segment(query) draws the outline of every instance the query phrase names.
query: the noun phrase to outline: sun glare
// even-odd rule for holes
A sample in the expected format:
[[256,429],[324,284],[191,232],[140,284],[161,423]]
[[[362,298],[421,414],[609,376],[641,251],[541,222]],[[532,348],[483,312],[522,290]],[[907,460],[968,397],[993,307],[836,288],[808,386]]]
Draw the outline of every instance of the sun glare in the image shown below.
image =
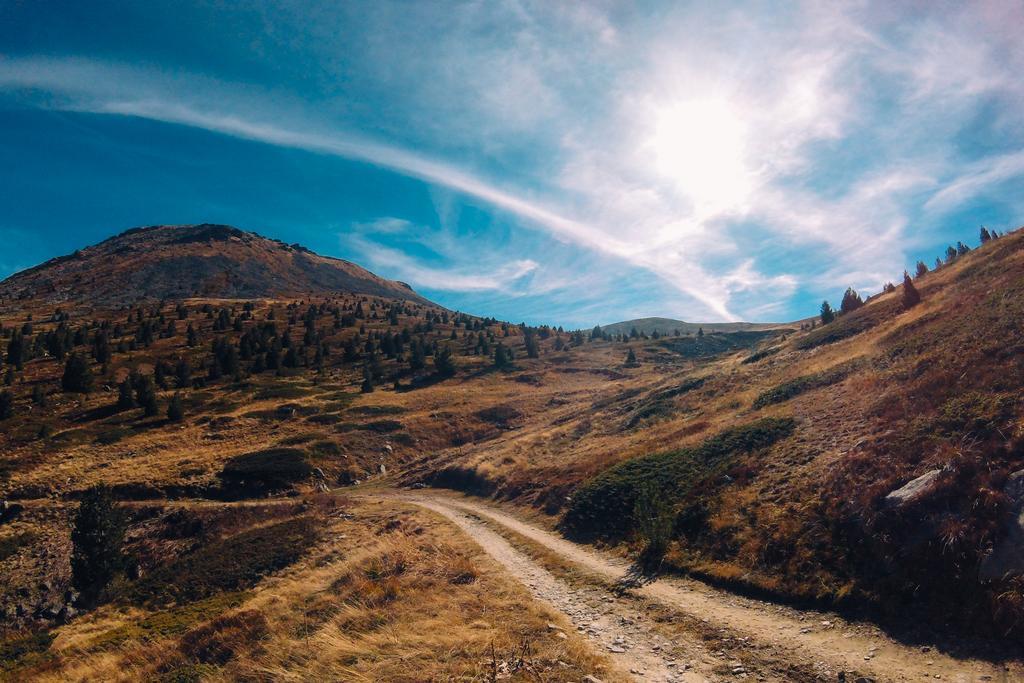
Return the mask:
[[742,202],[748,193],[750,180],[744,157],[747,129],[726,101],[719,100],[701,100],[675,104],[659,111],[656,116],[653,136],[651,140],[657,171],[675,182],[679,190],[689,197],[699,208],[717,210],[733,207]]

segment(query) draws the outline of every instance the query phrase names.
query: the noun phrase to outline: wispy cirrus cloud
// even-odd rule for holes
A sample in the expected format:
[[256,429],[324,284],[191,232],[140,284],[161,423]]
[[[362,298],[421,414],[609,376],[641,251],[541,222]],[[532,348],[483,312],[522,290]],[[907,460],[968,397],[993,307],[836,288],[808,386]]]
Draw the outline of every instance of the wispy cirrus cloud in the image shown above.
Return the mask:
[[[481,6],[409,6],[383,2],[366,12],[321,7],[314,20],[301,4],[282,3],[272,18],[281,43],[263,42],[257,58],[247,52],[252,40],[222,46],[238,62],[233,70],[82,54],[43,57],[28,51],[0,62],[0,90],[19,93],[34,106],[156,120],[252,141],[369,163],[423,181],[444,197],[428,240],[473,240],[476,264],[449,248],[428,259],[397,238],[423,228],[423,218],[391,218],[355,227],[347,245],[390,274],[433,289],[477,293],[556,292],[589,302],[596,291],[610,310],[716,319],[784,314],[800,318],[813,301],[849,286],[872,289],[893,278],[923,249],[935,248],[960,228],[945,217],[986,197],[1009,210],[1024,208],[1008,186],[1024,175],[1024,53],[1013,28],[1024,22],[1024,10],[1011,3],[983,2],[952,9],[882,3],[705,6],[668,3],[640,9],[602,3],[572,4],[511,0]],[[496,230],[537,231],[580,254],[553,258],[550,240],[497,240],[459,230],[465,208],[489,212]],[[648,300],[636,292],[645,287],[639,271],[651,277]]]

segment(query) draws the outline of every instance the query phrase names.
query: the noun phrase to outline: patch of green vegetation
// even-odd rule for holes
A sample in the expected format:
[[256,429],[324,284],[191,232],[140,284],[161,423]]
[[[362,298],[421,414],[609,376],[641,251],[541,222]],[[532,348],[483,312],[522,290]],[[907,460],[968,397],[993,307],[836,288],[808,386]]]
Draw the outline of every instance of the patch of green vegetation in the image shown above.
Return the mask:
[[354,413],[377,416],[384,415],[391,415],[402,414],[408,411],[402,406],[390,405],[367,405],[365,406],[356,406],[349,408],[349,411]]
[[115,443],[132,434],[133,430],[128,427],[115,427],[105,430],[99,433],[96,438],[96,442],[103,445],[109,445]]
[[506,427],[512,422],[521,418],[523,414],[511,405],[503,404],[478,410],[475,414],[480,420],[493,424],[500,427]]
[[698,485],[723,472],[738,455],[766,448],[792,433],[796,423],[790,418],[765,418],[749,424],[723,431],[695,447],[634,458],[609,468],[584,484],[575,492],[562,522],[564,529],[575,534],[622,538],[634,528],[634,510],[639,492],[652,488],[674,505],[685,500]]
[[303,516],[248,530],[206,545],[153,571],[134,585],[127,594],[128,599],[135,604],[158,605],[173,603],[181,604],[199,601],[224,592],[239,591],[253,586],[265,575],[291,565],[319,538],[319,526],[312,517]]
[[33,531],[25,531],[8,537],[0,538],[0,563],[17,553],[20,549],[33,543],[38,539],[38,534]]
[[365,431],[371,431],[379,433],[388,433],[397,431],[403,428],[403,424],[396,420],[377,420],[359,426],[359,428]]
[[667,418],[677,410],[671,399],[694,390],[704,385],[705,377],[689,378],[678,386],[668,388],[653,392],[648,399],[641,403],[632,412],[625,425],[625,429],[632,429],[646,422]]
[[0,641],[0,674],[9,674],[19,668],[43,661],[52,656],[47,652],[55,637],[50,632],[41,631],[32,634],[13,638],[8,640]]
[[393,442],[405,446],[414,446],[416,442],[413,436],[407,433],[393,433],[390,438]]
[[753,408],[758,409],[774,404],[783,402],[808,391],[838,383],[846,378],[854,370],[858,363],[854,361],[845,363],[825,371],[808,375],[801,376],[778,385],[761,393],[754,401]]
[[340,423],[343,418],[337,414],[322,414],[318,415],[314,415],[307,418],[307,422],[314,424],[325,425],[334,425]]
[[782,347],[777,346],[760,350],[748,356],[741,361],[742,364],[752,364],[778,353]]
[[328,440],[321,440],[310,444],[309,449],[310,454],[317,457],[330,457],[342,455],[342,449],[336,442]]
[[228,461],[218,476],[224,488],[233,491],[264,492],[281,490],[308,478],[312,473],[313,467],[306,452],[300,449],[284,447],[264,450],[236,456]]
[[219,668],[211,664],[199,663],[188,663],[176,667],[159,675],[155,680],[159,683],[198,683],[215,675]]
[[58,442],[65,445],[77,445],[87,443],[90,439],[91,434],[87,429],[75,428],[56,433],[52,438],[53,442]]
[[777,331],[739,331],[730,333],[714,333],[701,336],[675,337],[667,338],[660,342],[663,347],[687,358],[698,358],[712,356],[727,352],[750,348],[768,337],[775,336]]
[[797,340],[794,344],[795,349],[806,350],[833,343],[852,337],[876,326],[885,320],[898,314],[901,307],[900,300],[893,299],[888,301],[871,303],[851,312],[841,315],[832,322],[816,328]]
[[949,399],[940,407],[937,425],[942,432],[949,435],[970,434],[980,437],[992,436],[1001,427],[1013,418],[1015,401],[1007,396],[977,392],[969,392]]
[[309,387],[286,383],[275,384],[261,388],[254,395],[254,400],[277,399],[296,399],[303,398],[310,395],[313,390]]
[[95,650],[114,648],[128,641],[148,641],[177,635],[185,632],[198,623],[212,618],[243,603],[249,596],[249,592],[229,592],[167,610],[156,612],[135,623],[122,625],[102,634],[90,644],[90,649]]

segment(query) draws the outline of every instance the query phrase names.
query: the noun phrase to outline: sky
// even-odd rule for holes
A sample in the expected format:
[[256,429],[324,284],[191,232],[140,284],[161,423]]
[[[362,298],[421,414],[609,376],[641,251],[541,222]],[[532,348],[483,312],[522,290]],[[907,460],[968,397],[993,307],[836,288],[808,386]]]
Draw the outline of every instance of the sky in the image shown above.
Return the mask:
[[929,264],[952,242],[976,243],[980,224],[1002,231],[1024,224],[1024,97],[1024,4],[1017,2],[712,3],[526,0],[295,2],[104,2],[0,0],[0,278],[141,224],[227,223],[356,262],[387,278],[400,279],[443,306],[500,319],[581,327],[652,315],[696,321],[779,321],[810,317],[826,298],[836,304],[847,286],[872,294],[922,258]]

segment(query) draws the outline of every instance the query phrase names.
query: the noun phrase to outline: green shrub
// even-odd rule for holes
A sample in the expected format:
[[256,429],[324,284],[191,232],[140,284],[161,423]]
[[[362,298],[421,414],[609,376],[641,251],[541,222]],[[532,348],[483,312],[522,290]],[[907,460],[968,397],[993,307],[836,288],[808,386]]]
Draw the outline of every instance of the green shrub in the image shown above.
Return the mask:
[[643,545],[640,560],[645,568],[651,569],[661,562],[672,536],[674,524],[674,513],[673,508],[667,497],[654,482],[645,482],[638,487],[633,513],[633,518],[637,535]]
[[23,547],[33,544],[38,538],[38,534],[32,531],[26,531],[0,539],[0,563],[16,554]]
[[133,586],[128,595],[130,601],[137,604],[156,605],[173,603],[182,604],[203,600],[219,593],[243,590],[252,586],[265,575],[289,566],[317,541],[320,527],[312,517],[304,516],[248,530],[203,546],[193,552],[154,570]]
[[19,667],[28,664],[33,659],[37,660],[47,652],[55,637],[50,632],[41,631],[29,635],[16,637],[12,639],[0,641],[0,673],[10,672]]
[[829,324],[823,325],[800,338],[794,343],[794,347],[801,350],[806,350],[833,343],[849,338],[874,327],[887,319],[896,315],[900,312],[900,301],[891,300],[882,302],[874,302],[849,313],[842,315]]
[[949,399],[941,408],[937,422],[940,429],[943,433],[951,435],[960,434],[970,434],[980,437],[990,436],[1014,416],[1014,401],[1008,397],[977,392],[969,392]]
[[770,405],[783,402],[808,391],[837,383],[845,379],[855,368],[858,363],[848,362],[822,372],[801,376],[776,386],[760,394],[753,403],[753,408],[758,409]]
[[87,599],[93,598],[118,574],[126,567],[126,559],[122,551],[128,516],[115,502],[109,488],[105,486],[96,486],[86,491],[76,513],[71,534],[72,548],[71,565],[73,583]]
[[758,351],[748,356],[741,361],[742,364],[751,364],[759,361],[778,353],[781,349],[781,347],[777,346]]
[[642,488],[652,487],[664,494],[672,506],[684,499],[698,484],[728,467],[734,456],[768,447],[793,432],[795,422],[790,418],[765,418],[752,423],[720,432],[696,447],[638,457],[613,466],[582,485],[574,494],[562,522],[563,528],[574,534],[622,538],[635,528],[634,513],[637,499]]
[[282,490],[310,477],[313,469],[306,452],[295,448],[273,448],[234,457],[226,463],[219,476],[225,490],[263,493]]

